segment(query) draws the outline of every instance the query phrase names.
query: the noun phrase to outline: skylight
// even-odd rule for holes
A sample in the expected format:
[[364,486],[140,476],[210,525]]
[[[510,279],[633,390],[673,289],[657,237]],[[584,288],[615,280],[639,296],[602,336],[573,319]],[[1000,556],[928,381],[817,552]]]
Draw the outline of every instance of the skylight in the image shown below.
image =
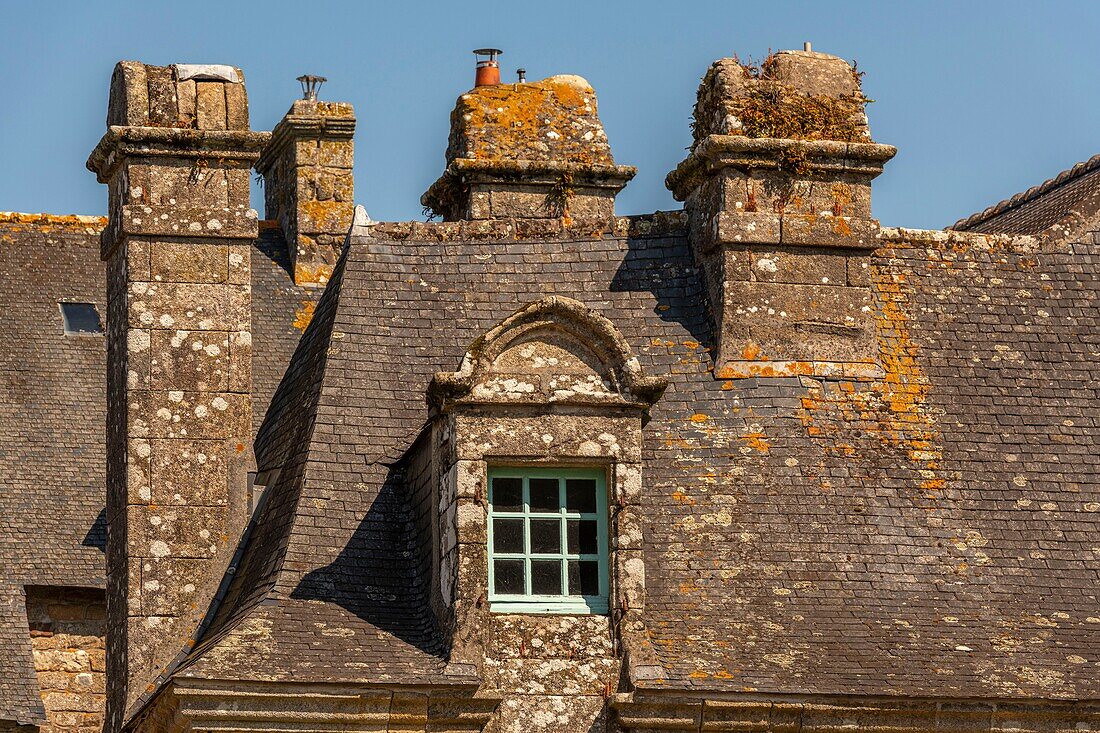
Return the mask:
[[94,304],[78,302],[58,302],[63,317],[64,329],[66,334],[86,335],[103,333],[100,317]]

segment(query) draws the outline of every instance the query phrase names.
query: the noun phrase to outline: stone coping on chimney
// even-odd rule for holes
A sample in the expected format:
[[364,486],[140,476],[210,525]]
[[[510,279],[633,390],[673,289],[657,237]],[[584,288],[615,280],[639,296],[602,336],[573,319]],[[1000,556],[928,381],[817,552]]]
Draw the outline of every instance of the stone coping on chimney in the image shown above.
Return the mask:
[[832,174],[843,173],[862,175],[872,178],[882,173],[884,164],[896,155],[897,147],[886,144],[824,140],[812,141],[770,138],[754,138],[738,135],[715,135],[706,136],[692,151],[666,178],[666,186],[677,200],[684,201],[708,172],[727,167],[746,169],[781,169],[786,159],[796,154],[803,161],[808,172],[827,171]]
[[239,161],[254,163],[270,140],[271,133],[264,131],[234,130],[225,131],[151,127],[110,126],[87,160],[86,167],[95,174],[100,183],[108,183],[122,157],[129,155],[148,156],[187,156]]

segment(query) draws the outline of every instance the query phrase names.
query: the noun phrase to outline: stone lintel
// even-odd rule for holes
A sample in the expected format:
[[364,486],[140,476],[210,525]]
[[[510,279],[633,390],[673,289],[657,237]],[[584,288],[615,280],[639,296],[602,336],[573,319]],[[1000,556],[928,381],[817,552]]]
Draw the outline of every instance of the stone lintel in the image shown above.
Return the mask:
[[834,216],[826,212],[815,214],[779,214],[760,212],[720,211],[715,218],[713,236],[701,243],[705,254],[718,245],[768,244],[870,250],[878,246],[880,227],[877,220],[845,216]]
[[98,183],[108,183],[123,160],[129,157],[169,157],[215,161],[222,167],[229,163],[251,168],[270,139],[270,132],[239,130],[206,130],[148,127],[110,126],[87,160],[86,167],[97,176]]
[[684,201],[705,177],[723,168],[730,167],[744,170],[781,169],[793,155],[798,155],[806,175],[825,173],[830,175],[849,174],[864,177],[869,181],[881,173],[885,164],[896,155],[897,147],[877,143],[845,142],[825,140],[812,141],[788,139],[754,138],[738,135],[714,135],[705,138],[692,151],[666,178],[666,184],[676,200]]

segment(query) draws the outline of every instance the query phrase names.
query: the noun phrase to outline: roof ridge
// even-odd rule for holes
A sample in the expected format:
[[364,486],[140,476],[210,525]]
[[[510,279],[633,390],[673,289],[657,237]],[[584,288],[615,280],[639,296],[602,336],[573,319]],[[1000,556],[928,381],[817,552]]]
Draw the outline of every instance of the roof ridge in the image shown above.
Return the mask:
[[947,229],[953,230],[966,230],[983,223],[1012,209],[1034,200],[1050,191],[1082,176],[1100,167],[1100,153],[1084,161],[1079,162],[1070,168],[1062,171],[1055,176],[1039,184],[988,207],[982,211],[958,220]]

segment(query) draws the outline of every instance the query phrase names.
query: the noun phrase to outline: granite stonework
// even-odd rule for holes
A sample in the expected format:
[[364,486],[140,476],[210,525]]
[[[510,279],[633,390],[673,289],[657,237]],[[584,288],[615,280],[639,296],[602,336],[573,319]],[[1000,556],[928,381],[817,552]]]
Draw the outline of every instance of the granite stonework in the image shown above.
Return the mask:
[[[191,639],[227,565],[243,523],[251,428],[251,249],[257,237],[257,214],[249,208],[250,169],[269,136],[249,131],[242,72],[238,82],[177,80],[173,69],[123,63],[116,68],[106,134],[93,152],[87,165],[108,188],[110,219],[102,237],[101,255],[107,263],[107,388],[108,656],[109,676],[107,728],[118,729],[134,701]],[[193,116],[185,99],[198,105]]]
[[330,277],[346,232],[351,224],[354,205],[354,181],[353,176],[355,115],[351,104],[298,99],[273,131],[271,141],[255,166],[264,179],[266,219],[278,221],[287,242],[291,244],[291,266],[295,282],[300,285],[324,286]]
[[[0,221],[1,291],[46,311],[83,290],[62,291],[53,276],[33,302],[31,250],[56,249],[50,268],[98,288],[106,324],[106,380],[86,378],[87,403],[55,408],[64,374],[103,375],[103,337],[82,336],[15,355],[42,375],[6,365],[4,387],[51,428],[33,443],[58,447],[40,459],[4,412],[0,458],[15,482],[0,485],[0,599],[0,707],[0,729],[87,730],[101,719],[114,731],[365,731],[646,733],[660,731],[1083,731],[1100,727],[1097,428],[1100,230],[1092,162],[958,224],[955,232],[883,228],[871,217],[871,183],[896,151],[871,139],[859,76],[845,60],[809,51],[775,53],[758,66],[722,58],[702,78],[688,157],[666,180],[685,210],[616,218],[613,198],[635,171],[614,162],[591,86],[576,76],[475,88],[457,100],[443,174],[422,201],[446,221],[378,223],[351,206],[353,110],[349,104],[300,99],[271,134],[250,131],[242,71],[233,67],[119,65],[112,80],[107,132],[88,163],[108,188],[110,218],[90,224],[57,219]],[[488,469],[498,465],[586,467],[604,472],[608,493],[608,614],[541,614],[494,606],[488,591]],[[30,525],[38,478],[66,465],[62,528]],[[62,446],[56,419],[66,412],[108,430]],[[107,535],[105,623],[95,522],[105,492]],[[267,220],[247,209],[250,168],[264,173]],[[47,534],[56,561],[15,538]]]

